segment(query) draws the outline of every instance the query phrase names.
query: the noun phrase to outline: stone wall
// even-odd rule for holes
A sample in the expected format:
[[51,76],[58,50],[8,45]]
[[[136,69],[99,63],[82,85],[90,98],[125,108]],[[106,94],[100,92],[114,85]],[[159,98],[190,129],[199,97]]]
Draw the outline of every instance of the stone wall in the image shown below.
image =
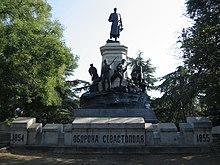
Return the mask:
[[[37,123],[35,118],[22,117],[24,118],[18,118],[13,121],[11,127],[11,146],[35,146],[58,147],[56,146],[68,147],[85,148],[83,147],[92,148],[136,148],[159,147],[175,147],[199,146],[203,147],[205,146],[210,147],[213,145],[212,124],[206,117],[187,117],[187,123],[179,123],[179,132],[175,124],[171,123],[160,123],[158,124],[146,123],[142,117],[120,118],[77,118],[70,124],[46,124],[43,128],[41,123]],[[219,137],[220,131],[216,128],[214,131],[215,135]]]
[[8,125],[4,123],[0,123],[0,147],[7,146],[10,142],[10,136],[11,132],[10,125]]
[[220,126],[215,126],[217,127],[213,127],[212,130],[213,143],[213,147],[215,151],[220,152]]

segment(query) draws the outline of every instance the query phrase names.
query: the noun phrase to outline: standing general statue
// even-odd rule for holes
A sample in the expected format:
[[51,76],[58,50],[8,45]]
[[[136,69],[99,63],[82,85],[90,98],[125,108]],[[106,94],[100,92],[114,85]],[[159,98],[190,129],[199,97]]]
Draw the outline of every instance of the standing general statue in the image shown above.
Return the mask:
[[120,33],[123,29],[121,15],[119,13],[115,13],[117,12],[117,8],[114,8],[114,13],[111,13],[111,14],[108,20],[110,22],[112,22],[110,34],[110,39],[115,38],[115,40],[116,42],[118,37],[119,39]]

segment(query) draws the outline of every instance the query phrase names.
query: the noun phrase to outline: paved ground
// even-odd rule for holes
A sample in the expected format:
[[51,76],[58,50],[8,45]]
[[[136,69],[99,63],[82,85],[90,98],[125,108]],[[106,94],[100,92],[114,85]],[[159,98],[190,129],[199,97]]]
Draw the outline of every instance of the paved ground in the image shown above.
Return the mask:
[[137,155],[127,154],[123,155],[113,154],[105,154],[107,155],[95,154],[86,155],[82,154],[58,154],[50,153],[43,151],[33,151],[22,149],[11,150],[0,149],[0,165],[17,164],[31,165],[48,164],[48,165],[53,164],[76,164],[83,165],[88,164],[88,165],[92,164],[96,164],[107,165],[111,164],[118,165],[116,164],[125,165],[123,164],[130,165],[140,165],[144,164],[149,165],[161,165],[159,164],[168,165],[220,165],[220,154],[213,153],[207,154],[149,154]]

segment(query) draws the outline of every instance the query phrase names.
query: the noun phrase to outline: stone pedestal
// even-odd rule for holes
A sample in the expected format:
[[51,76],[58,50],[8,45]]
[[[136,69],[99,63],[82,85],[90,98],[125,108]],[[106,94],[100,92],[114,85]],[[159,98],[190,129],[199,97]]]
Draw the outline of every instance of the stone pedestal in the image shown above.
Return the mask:
[[39,140],[41,139],[37,139],[37,135],[41,133],[42,133],[42,123],[35,123],[31,125],[28,129],[28,144],[33,145],[37,144],[38,142],[37,140],[41,141]]
[[[102,65],[100,66],[103,66],[103,61],[106,59],[108,62],[108,64],[112,63],[111,66],[110,76],[112,76],[116,67],[122,60],[123,59],[127,60],[127,52],[128,48],[125,46],[120,44],[120,42],[114,42],[112,43],[106,43],[106,45],[101,47],[100,48],[101,53],[102,57]],[[119,82],[118,77],[112,85],[112,87],[119,86]],[[127,76],[127,72],[125,72],[124,77],[126,80]],[[113,59],[114,61],[112,64]]]
[[212,136],[211,132],[212,126],[212,122],[210,121],[205,117],[187,117],[187,123],[188,123],[192,126],[194,134],[193,141],[195,145],[204,145],[211,144],[212,142]]
[[146,137],[145,142],[146,140],[146,145],[149,146],[154,145],[154,138],[153,127],[152,123],[145,123],[145,127]]
[[177,144],[177,128],[175,124],[173,123],[159,123],[158,125],[160,137],[161,139],[161,144],[164,145],[168,145]]
[[63,125],[61,124],[46,124],[43,128],[42,141],[44,145],[58,145],[58,139],[59,135],[63,132]]
[[12,122],[11,127],[11,145],[25,145],[27,144],[28,132],[29,131],[27,131],[30,126],[36,122],[36,118],[24,117],[20,117],[16,119]]
[[69,146],[72,144],[72,124],[67,124],[64,129],[64,145]]
[[184,139],[184,144],[191,145],[193,144],[193,139],[192,141],[193,137],[193,127],[188,123],[180,123],[179,125],[180,129],[180,133],[183,135]]
[[107,109],[101,108],[99,109],[80,109],[74,110],[74,117],[106,117],[106,118],[110,117],[114,118],[119,117],[143,117],[145,121],[145,122],[152,123],[157,123],[158,121],[156,117],[154,112],[149,108],[143,109],[124,109],[126,108],[120,109]]
[[88,92],[83,94],[80,99],[80,108],[73,111],[73,116],[76,117],[143,117],[146,123],[157,123],[157,120],[158,121],[154,112],[150,107],[150,106],[147,101],[149,96],[145,93],[139,93],[141,94],[136,93],[116,92],[110,91],[112,92],[106,92],[92,93]]
[[[65,141],[67,141],[66,144],[69,144],[73,146],[80,147],[105,147],[103,148],[109,147],[107,148],[116,147],[138,147],[145,146],[145,126],[144,119],[142,118],[77,118],[73,121],[72,126],[72,136],[69,140],[69,136],[65,136]],[[71,139],[71,144],[70,142]]]
[[[106,43],[106,45],[101,47],[100,48],[101,53],[102,57],[102,61],[104,61],[106,59],[108,62],[108,64],[111,63],[113,64],[111,66],[111,68],[114,72],[114,70],[119,63],[120,63],[122,59],[126,59],[127,61],[127,52],[128,48],[126,46],[122,45],[118,42],[114,43]],[[115,58],[115,61],[113,63],[112,62]],[[103,67],[103,62],[102,65]]]
[[213,127],[212,130],[213,143],[213,147],[215,151],[220,153],[220,126],[215,126],[217,127]]
[[5,146],[9,146],[7,145],[10,144],[11,129],[10,125],[9,125],[5,123],[0,122],[0,148]]

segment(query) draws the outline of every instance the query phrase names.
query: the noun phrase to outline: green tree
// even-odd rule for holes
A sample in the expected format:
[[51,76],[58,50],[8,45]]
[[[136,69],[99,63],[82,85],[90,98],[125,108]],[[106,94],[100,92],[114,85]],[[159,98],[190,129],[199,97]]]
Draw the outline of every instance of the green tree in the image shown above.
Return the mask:
[[31,116],[37,116],[40,120],[45,113],[47,118],[51,114],[56,113],[57,107],[62,105],[61,91],[64,91],[66,86],[65,77],[71,75],[72,70],[76,68],[78,57],[72,54],[69,48],[67,48],[63,39],[63,29],[61,25],[58,21],[52,21],[50,13],[51,7],[43,0],[1,0],[0,7],[0,89],[0,102],[1,120],[14,115],[14,110],[18,107],[24,111],[24,115]]
[[219,18],[220,12],[220,3],[216,0],[186,0],[187,16],[193,20],[194,22],[193,26],[182,30],[182,36],[178,39],[181,44],[181,48],[183,51],[183,57],[184,67],[178,67],[176,71],[163,77],[164,82],[158,87],[164,93],[162,97],[157,99],[153,102],[153,106],[161,116],[161,120],[168,122],[176,122],[184,120],[184,116],[195,115],[203,115],[207,116],[216,124],[220,124],[220,48],[219,40],[220,34]]
[[143,57],[143,52],[139,51],[137,54],[136,58],[128,57],[128,66],[129,64],[131,68],[135,66],[138,62],[139,64],[142,68],[143,78],[145,83],[146,82],[148,84],[147,86],[148,90],[150,90],[154,89],[154,84],[157,80],[154,76],[155,70],[156,68],[152,66],[151,61],[151,59],[149,59],[145,61]]
[[203,115],[209,116],[214,122],[220,122],[220,25],[219,19],[220,11],[220,3],[216,0],[205,0],[200,1],[194,0],[186,0],[187,11],[187,15],[195,22],[193,26],[183,30],[181,39],[183,54],[183,58],[185,66],[191,74],[190,79],[194,79],[198,89],[197,93],[200,95],[200,100],[201,106],[207,110],[203,111]]
[[193,116],[198,115],[198,112],[194,110],[196,110],[198,105],[197,104],[198,99],[197,92],[197,88],[195,82],[190,79],[190,75],[186,69],[182,66],[179,66],[176,71],[164,76],[161,81],[163,81],[164,82],[157,87],[160,91],[163,94],[161,98],[156,99],[152,101],[152,106],[156,113],[158,118],[161,122],[173,122],[177,124],[180,122],[185,122],[187,116]]

